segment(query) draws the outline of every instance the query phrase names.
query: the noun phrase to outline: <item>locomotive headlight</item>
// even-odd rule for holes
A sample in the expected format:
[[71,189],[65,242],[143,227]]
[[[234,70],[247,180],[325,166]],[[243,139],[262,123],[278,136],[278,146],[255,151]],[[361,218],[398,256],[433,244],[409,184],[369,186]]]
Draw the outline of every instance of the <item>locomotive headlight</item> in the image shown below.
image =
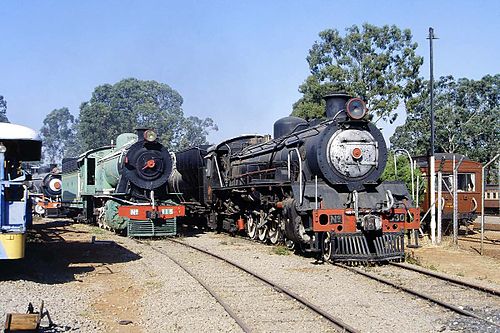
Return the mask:
[[144,133],[144,139],[149,142],[152,142],[156,140],[157,138],[157,134],[152,130],[146,130]]
[[0,153],[5,153],[7,149],[3,144],[4,143],[0,143]]
[[349,117],[355,120],[357,120],[361,119],[365,116],[367,111],[365,103],[359,98],[353,98],[348,101],[346,105],[346,110]]
[[49,185],[49,187],[52,191],[57,192],[61,190],[62,184],[61,180],[59,179],[53,178],[55,179],[50,180]]

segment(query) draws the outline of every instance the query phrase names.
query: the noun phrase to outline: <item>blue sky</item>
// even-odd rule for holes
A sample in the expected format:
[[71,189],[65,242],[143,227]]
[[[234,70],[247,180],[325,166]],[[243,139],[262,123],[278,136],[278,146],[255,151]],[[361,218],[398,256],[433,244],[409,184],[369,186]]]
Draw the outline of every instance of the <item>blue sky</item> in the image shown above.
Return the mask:
[[[160,81],[169,85],[184,97],[184,114],[213,118],[220,129],[208,138],[213,142],[243,133],[271,133],[273,121],[290,113],[292,104],[299,98],[298,87],[308,75],[307,52],[322,29],[335,28],[342,31],[349,26],[366,22],[377,25],[390,24],[411,29],[415,40],[419,44],[418,53],[426,58],[421,74],[428,78],[428,27],[433,26],[438,39],[435,43],[435,76],[448,75],[478,79],[487,74],[499,73],[500,1],[284,1],[184,1],[27,1],[3,0],[0,9],[0,92],[8,101],[8,116],[10,121],[39,129],[47,112],[66,105],[77,116],[80,103],[89,99],[94,88],[100,84],[113,83],[128,77]],[[384,133],[390,134],[395,126],[385,125]]]

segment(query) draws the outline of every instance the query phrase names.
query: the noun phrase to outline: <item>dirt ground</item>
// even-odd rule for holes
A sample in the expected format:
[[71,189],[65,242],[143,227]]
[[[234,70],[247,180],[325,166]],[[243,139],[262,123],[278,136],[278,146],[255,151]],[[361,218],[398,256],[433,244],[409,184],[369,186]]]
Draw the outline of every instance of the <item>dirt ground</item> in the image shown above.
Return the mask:
[[[130,251],[120,244],[120,236],[111,235],[96,227],[72,223],[62,220],[40,220],[35,223],[35,228],[30,235],[30,240],[27,246],[27,257],[15,270],[10,272],[12,279],[21,279],[39,282],[45,285],[56,284],[64,284],[68,290],[80,289],[81,295],[89,295],[90,302],[82,301],[80,305],[77,299],[73,304],[83,321],[97,323],[96,331],[128,333],[142,331],[136,324],[139,320],[136,315],[139,311],[138,301],[144,292],[125,271],[124,267],[130,262],[140,259],[140,256]],[[59,309],[56,301],[46,301],[47,308],[55,314],[62,313],[65,309]],[[76,330],[89,331],[82,327]]]
[[[55,284],[59,285],[63,284],[70,290],[80,292],[84,299],[71,301],[74,307],[73,312],[78,314],[81,325],[92,325],[80,327],[81,331],[124,332],[141,332],[140,321],[141,298],[148,292],[147,286],[136,282],[126,269],[133,261],[139,270],[142,262],[140,253],[131,252],[127,247],[127,239],[88,225],[73,224],[63,220],[47,220],[38,222],[27,247],[28,257],[16,268],[1,278],[12,281],[21,280],[33,281],[47,285]],[[486,231],[483,256],[479,255],[479,234],[460,235],[459,246],[454,246],[449,238],[445,238],[441,246],[432,246],[422,239],[423,247],[415,249],[409,249],[411,261],[424,267],[472,280],[494,283],[500,290],[500,232]],[[60,297],[71,297],[54,295],[47,303],[53,306]],[[65,309],[55,307],[54,313],[60,312],[62,317]],[[87,329],[93,325],[98,325],[93,329]]]
[[430,269],[457,276],[475,280],[483,280],[495,283],[500,286],[500,231],[486,231],[484,241],[484,249],[482,257],[480,254],[480,233],[475,232],[467,234],[463,233],[459,234],[458,246],[454,244],[451,237],[444,237],[441,246],[431,246],[429,241],[423,240],[423,247],[416,249],[410,249],[411,255],[417,264]]
[[[89,290],[94,290],[95,293],[94,300],[91,305],[90,318],[102,323],[108,332],[117,332],[122,333],[141,332],[140,328],[135,325],[138,321],[137,315],[140,306],[137,303],[144,291],[134,281],[131,277],[122,270],[123,265],[127,265],[127,261],[108,264],[96,259],[96,262],[78,263],[72,263],[68,267],[86,267],[89,271],[82,275],[78,276],[82,283],[87,285]],[[107,250],[107,256],[117,258],[123,258],[127,251],[117,243],[107,240],[99,240],[104,236],[102,230],[87,225],[73,224],[66,227],[69,231],[66,241],[75,242],[88,242],[94,245],[93,249],[89,249],[88,257],[92,258],[92,252],[99,251],[100,247],[105,246]],[[90,236],[94,236],[96,239],[93,244]],[[130,254],[131,259],[135,258],[135,254]],[[109,234],[105,236],[109,240]],[[124,325],[120,324],[121,321]]]

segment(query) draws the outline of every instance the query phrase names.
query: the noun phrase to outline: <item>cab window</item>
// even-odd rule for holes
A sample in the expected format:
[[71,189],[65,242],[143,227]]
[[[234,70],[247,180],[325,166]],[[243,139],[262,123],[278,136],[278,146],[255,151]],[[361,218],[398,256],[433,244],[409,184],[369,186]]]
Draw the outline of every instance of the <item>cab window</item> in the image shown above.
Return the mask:
[[[458,182],[457,191],[460,192],[475,192],[475,173],[458,173],[457,178],[457,184]],[[453,174],[444,174],[443,177],[443,190],[453,191]]]
[[471,173],[459,173],[457,178],[457,182],[458,184],[457,189],[458,191],[469,192],[474,192],[475,190],[475,174]]

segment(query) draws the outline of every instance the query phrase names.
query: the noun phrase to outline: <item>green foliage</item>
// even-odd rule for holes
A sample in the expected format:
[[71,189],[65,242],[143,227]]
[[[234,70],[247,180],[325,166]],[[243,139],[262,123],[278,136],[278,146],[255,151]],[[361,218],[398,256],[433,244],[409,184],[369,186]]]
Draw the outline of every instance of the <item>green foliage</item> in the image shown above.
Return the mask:
[[63,153],[63,157],[75,157],[79,155],[82,151],[82,148],[81,143],[78,139],[79,119],[75,118],[73,123],[71,127],[71,134],[65,141],[64,149]]
[[182,109],[183,100],[180,94],[168,85],[154,81],[144,81],[129,77],[113,85],[107,84],[99,86],[95,89],[90,100],[81,104],[78,136],[81,142],[83,150],[91,149],[103,145],[107,145],[119,135],[124,132],[133,132],[138,127],[155,128],[161,142],[168,148],[175,149],[194,144],[206,143],[206,137],[209,131],[218,129],[210,118],[202,119],[195,117],[185,118]]
[[304,96],[293,105],[293,115],[305,118],[320,118],[325,116],[323,96],[334,91],[342,91],[365,100],[369,109],[375,113],[379,118],[388,119],[393,122],[398,114],[394,113],[401,100],[405,101],[416,93],[421,88],[421,80],[418,75],[424,59],[416,54],[417,43],[412,42],[412,35],[409,29],[402,30],[395,26],[386,26],[379,27],[365,23],[361,28],[356,25],[346,29],[346,35],[342,37],[338,30],[334,29],[325,30],[319,33],[320,41],[316,41],[310,50],[307,58],[311,74],[298,89]]
[[[477,81],[464,78],[456,80],[451,76],[441,77],[435,84],[434,108],[435,112],[435,144],[436,152],[458,153],[466,155],[470,158],[484,163],[489,160],[500,151],[500,73],[493,76],[488,75]],[[413,155],[424,155],[429,147],[430,129],[429,91],[425,89],[421,94],[410,99],[406,104],[408,117],[405,124],[398,127],[390,140],[393,147],[405,148]]]
[[70,112],[68,108],[64,107],[59,109],[55,109],[48,114],[45,118],[40,133],[43,144],[42,150],[44,158],[47,163],[60,163],[63,157],[76,154],[77,146],[75,131],[76,122],[74,117]]
[[0,97],[0,122],[6,122],[8,123],[9,121],[6,115],[7,107],[7,102],[1,94]]
[[183,131],[183,135],[178,145],[178,149],[183,149],[192,146],[202,145],[208,143],[206,138],[210,130],[218,130],[217,126],[211,118],[201,119],[197,117],[191,116],[184,120]]

